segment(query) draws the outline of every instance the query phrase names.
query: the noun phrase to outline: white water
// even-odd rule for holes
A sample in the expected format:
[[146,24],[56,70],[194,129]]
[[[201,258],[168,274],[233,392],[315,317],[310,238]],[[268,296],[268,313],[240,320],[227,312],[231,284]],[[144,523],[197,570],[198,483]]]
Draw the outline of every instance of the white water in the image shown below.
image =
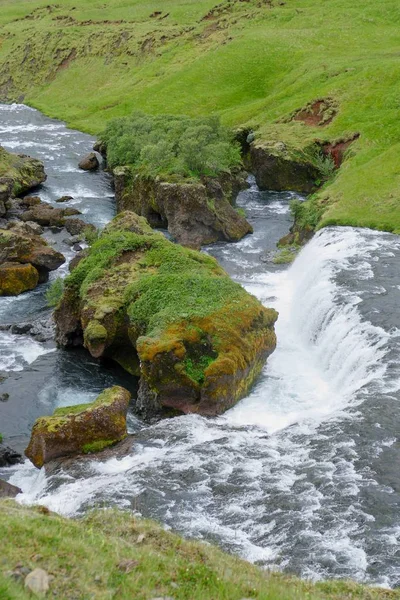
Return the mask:
[[[358,310],[359,297],[338,285],[336,275],[346,270],[362,281],[371,278],[371,253],[378,248],[386,248],[382,234],[347,228],[323,230],[308,244],[288,270],[254,275],[241,282],[267,305],[276,307],[280,314],[277,326],[278,344],[253,392],[222,418],[206,419],[191,415],[161,422],[138,433],[131,455],[101,463],[93,461],[82,467],[78,474],[59,473],[56,478],[47,479],[43,471],[39,473],[27,463],[14,474],[10,481],[24,489],[19,499],[22,503],[40,503],[65,515],[73,515],[98,502],[136,509],[148,515],[157,517],[188,535],[214,540],[251,561],[300,572],[303,576],[318,579],[338,571],[340,575],[368,581],[369,560],[362,531],[376,520],[360,503],[359,494],[365,487],[378,485],[368,472],[358,471],[356,442],[344,428],[359,418],[354,410],[363,400],[372,384],[384,391],[386,366],[384,358],[392,335],[363,320]],[[245,262],[248,238],[235,246],[232,259]],[[385,539],[398,540],[399,529],[390,529]],[[387,584],[388,578],[383,575],[372,579],[374,583]],[[303,546],[308,554],[305,562]]]

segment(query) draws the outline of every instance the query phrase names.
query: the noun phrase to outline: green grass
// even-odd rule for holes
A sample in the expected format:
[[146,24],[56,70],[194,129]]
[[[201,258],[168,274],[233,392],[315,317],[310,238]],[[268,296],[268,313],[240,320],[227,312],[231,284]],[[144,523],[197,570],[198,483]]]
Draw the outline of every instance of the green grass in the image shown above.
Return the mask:
[[[400,232],[400,173],[398,166],[400,139],[399,99],[400,95],[399,29],[400,17],[397,0],[363,0],[353,5],[346,0],[291,0],[271,6],[257,0],[246,2],[229,2],[182,0],[145,1],[109,0],[106,11],[101,0],[65,0],[49,12],[46,0],[0,0],[0,98],[16,99],[24,95],[25,101],[52,116],[62,118],[74,127],[95,133],[100,132],[108,120],[141,110],[154,114],[185,114],[196,117],[218,114],[225,125],[236,126],[246,124],[257,129],[259,139],[284,141],[289,147],[302,148],[316,139],[333,140],[359,132],[361,136],[352,146],[340,171],[318,196],[323,214],[318,226],[337,223],[366,226]],[[325,128],[309,127],[300,122],[287,122],[289,115],[316,99],[331,97],[339,109],[337,117]],[[219,6],[212,19],[202,19],[215,6]],[[149,17],[156,10],[162,10],[164,18]],[[30,13],[34,18],[17,20]]]
[[27,600],[32,597],[23,588],[23,582],[15,582],[5,573],[17,570],[18,564],[31,569],[42,568],[52,576],[48,597],[81,600],[92,598],[97,600],[128,599],[147,600],[168,595],[176,600],[239,600],[243,598],[266,600],[349,600],[396,600],[400,593],[365,587],[338,581],[316,585],[278,574],[270,574],[237,558],[225,554],[211,545],[184,540],[153,522],[139,519],[128,513],[111,510],[94,512],[78,520],[68,520],[51,513],[42,507],[31,508],[19,506],[12,501],[0,501],[0,538],[2,542],[0,565],[0,599],[5,600]]

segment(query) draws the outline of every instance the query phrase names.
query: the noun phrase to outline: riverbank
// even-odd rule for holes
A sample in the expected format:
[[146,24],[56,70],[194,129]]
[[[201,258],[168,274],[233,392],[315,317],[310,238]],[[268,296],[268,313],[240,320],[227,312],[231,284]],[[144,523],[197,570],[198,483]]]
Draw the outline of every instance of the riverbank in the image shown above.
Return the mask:
[[[152,522],[139,519],[125,512],[111,511],[97,511],[80,520],[65,519],[40,507],[32,508],[22,507],[11,501],[1,501],[0,506],[0,537],[2,541],[2,561],[0,575],[0,593],[2,600],[25,600],[32,596],[22,588],[26,573],[38,568],[43,569],[50,577],[50,594],[64,600],[90,597],[104,600],[110,598],[147,600],[158,597],[180,600],[237,600],[245,598],[268,600],[322,600],[356,598],[362,600],[394,600],[400,598],[399,592],[368,588],[351,583],[334,581],[313,585],[307,582],[267,572],[222,552],[211,545],[192,541],[186,541]],[[3,578],[6,571],[12,572],[14,577]]]
[[217,112],[225,124],[236,127],[245,125],[254,130],[259,141],[285,144],[289,151],[302,153],[315,140],[331,144],[359,137],[348,148],[345,162],[317,195],[316,209],[309,217],[318,227],[335,224],[368,227],[400,232],[400,213],[398,206],[399,175],[397,165],[399,130],[396,83],[400,76],[397,58],[398,36],[398,8],[396,0],[364,0],[353,7],[343,0],[321,4],[318,0],[267,1],[223,2],[204,0],[195,3],[170,0],[158,8],[142,2],[135,3],[107,2],[107,11],[87,0],[79,3],[67,0],[60,5],[49,5],[43,0],[37,0],[33,6],[31,2],[3,2],[0,20],[0,100],[24,101],[51,116],[65,119],[72,127],[98,134],[110,118],[129,114],[134,108],[153,113],[201,115]]

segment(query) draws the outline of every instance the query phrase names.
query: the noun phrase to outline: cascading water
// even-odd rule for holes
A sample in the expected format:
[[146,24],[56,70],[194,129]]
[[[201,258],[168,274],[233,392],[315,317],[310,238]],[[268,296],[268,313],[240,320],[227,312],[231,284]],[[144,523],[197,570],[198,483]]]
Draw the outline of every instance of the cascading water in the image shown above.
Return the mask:
[[[288,269],[265,261],[265,251],[271,250],[290,225],[289,201],[293,194],[260,193],[254,185],[239,196],[238,204],[245,208],[256,232],[236,244],[220,244],[207,248],[239,283],[281,313],[277,325],[278,345],[251,394],[221,418],[207,419],[194,415],[178,417],[148,426],[131,416],[130,426],[135,435],[132,452],[123,458],[104,461],[89,459],[61,468],[47,475],[28,464],[7,471],[10,481],[23,489],[20,502],[38,502],[67,515],[75,515],[94,505],[117,505],[153,517],[189,536],[206,539],[258,563],[312,578],[344,577],[391,586],[400,585],[399,549],[400,535],[399,415],[398,410],[400,384],[399,353],[400,238],[390,234],[350,228],[328,228],[318,233]],[[75,403],[77,390],[59,381],[46,390],[49,407],[59,403]],[[64,376],[71,384],[77,368],[70,353],[70,372],[64,367]],[[55,370],[53,380],[60,376]]]

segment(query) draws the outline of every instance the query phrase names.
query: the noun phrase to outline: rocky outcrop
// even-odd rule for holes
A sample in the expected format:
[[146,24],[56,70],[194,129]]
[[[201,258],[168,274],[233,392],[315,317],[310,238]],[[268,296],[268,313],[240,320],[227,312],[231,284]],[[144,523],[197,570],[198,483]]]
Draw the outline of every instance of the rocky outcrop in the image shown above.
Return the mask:
[[114,179],[118,212],[130,210],[146,218],[152,228],[166,228],[176,241],[183,245],[197,249],[203,245],[221,240],[228,241],[237,241],[253,231],[251,225],[234,208],[234,200],[241,189],[245,189],[246,183],[243,173],[239,172],[233,175],[226,173],[217,178],[204,178],[199,183],[177,183],[164,181],[159,178],[145,177],[135,173],[128,167],[119,167],[114,170]]
[[[38,186],[44,182],[47,178],[44,170],[44,166],[41,161],[22,154],[13,154],[8,152],[0,146],[0,182],[5,178],[12,181],[12,191],[13,195],[18,196],[27,192],[31,189]],[[0,195],[1,193],[1,184],[0,186]]]
[[57,409],[51,417],[41,417],[35,422],[32,432],[30,442],[25,452],[26,455],[36,467],[40,468],[46,463],[59,457],[75,455],[83,453],[88,454],[99,451],[120,441],[127,436],[126,417],[131,395],[127,390],[121,387],[116,386],[103,391],[93,403]]
[[80,160],[78,167],[83,170],[90,171],[97,170],[99,167],[99,161],[95,153],[91,152]]
[[[10,281],[20,281],[21,285],[24,280],[33,282],[35,269],[38,274],[38,284],[47,281],[49,272],[57,269],[66,261],[63,255],[49,246],[44,239],[37,235],[25,233],[24,235],[19,228],[15,232],[14,228],[8,230],[0,229],[0,263],[3,267],[3,282],[6,287],[2,289],[3,293]],[[18,271],[16,264],[12,267],[6,263],[18,263],[22,265],[26,265],[34,268],[34,270],[23,270]],[[32,289],[31,286],[26,289]]]
[[294,152],[290,152],[284,144],[279,142],[271,145],[254,142],[250,148],[250,158],[251,168],[255,176],[257,184],[261,190],[268,190],[283,191],[290,190],[308,194],[316,190],[321,179],[321,174],[316,166],[303,154],[296,155]]
[[258,300],[229,278],[214,258],[170,242],[162,235],[151,230],[145,220],[129,212],[118,216],[106,229],[66,280],[64,294],[55,314],[58,341],[63,347],[84,344],[93,357],[110,357],[133,375],[140,377],[139,409],[146,415],[159,414],[164,408],[186,414],[192,412],[208,415],[221,414],[247,394],[276,343],[274,325],[277,315],[275,311],[265,308]]

